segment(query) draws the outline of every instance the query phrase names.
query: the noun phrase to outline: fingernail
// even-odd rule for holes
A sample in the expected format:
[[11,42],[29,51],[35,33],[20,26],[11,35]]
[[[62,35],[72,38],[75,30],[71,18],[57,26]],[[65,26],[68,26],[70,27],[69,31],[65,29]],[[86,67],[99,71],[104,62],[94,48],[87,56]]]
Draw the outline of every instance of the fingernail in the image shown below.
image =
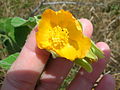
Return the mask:
[[93,25],[92,24],[88,19],[82,18],[81,20],[80,18],[81,25],[82,23],[83,32],[86,36],[91,37],[93,32]]
[[99,48],[103,51],[106,58],[107,60],[110,56],[110,51],[111,53],[109,46],[104,42],[99,42],[96,44],[98,48]]

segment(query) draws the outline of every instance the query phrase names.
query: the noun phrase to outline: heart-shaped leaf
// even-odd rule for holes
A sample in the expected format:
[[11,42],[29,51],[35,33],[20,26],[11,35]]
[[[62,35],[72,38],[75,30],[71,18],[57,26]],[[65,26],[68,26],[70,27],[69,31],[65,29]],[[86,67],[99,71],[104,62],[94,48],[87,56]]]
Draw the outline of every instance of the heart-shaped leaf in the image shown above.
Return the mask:
[[16,59],[18,57],[19,53],[14,53],[16,54],[13,54],[6,58],[0,61],[0,67],[6,70],[8,70]]
[[11,23],[14,27],[18,27],[26,23],[28,21],[26,20],[25,20],[19,17],[15,17],[11,20]]

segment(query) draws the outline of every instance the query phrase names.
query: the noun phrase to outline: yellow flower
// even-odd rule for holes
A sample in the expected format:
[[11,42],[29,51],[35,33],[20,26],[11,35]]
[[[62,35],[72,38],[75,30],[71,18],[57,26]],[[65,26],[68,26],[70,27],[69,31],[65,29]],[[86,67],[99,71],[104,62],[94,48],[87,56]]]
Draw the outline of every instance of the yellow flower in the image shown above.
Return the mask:
[[46,9],[42,15],[41,21],[40,19],[39,21],[38,28],[38,32],[36,34],[36,38],[37,44],[40,49],[47,49],[49,51],[53,51],[60,56],[70,60],[72,61],[76,59],[77,58],[84,58],[89,51],[91,46],[91,43],[89,38],[83,35],[82,30],[82,28],[79,22],[74,18],[72,14],[68,11],[61,10],[56,12],[50,9]]

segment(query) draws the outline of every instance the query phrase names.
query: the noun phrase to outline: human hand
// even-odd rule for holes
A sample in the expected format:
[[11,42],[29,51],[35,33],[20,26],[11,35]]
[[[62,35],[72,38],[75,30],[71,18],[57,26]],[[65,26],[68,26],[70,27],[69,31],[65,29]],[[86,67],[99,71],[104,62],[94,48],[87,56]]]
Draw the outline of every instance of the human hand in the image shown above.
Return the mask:
[[[48,51],[42,50],[37,48],[36,43],[35,34],[37,30],[37,26],[30,34],[19,56],[10,69],[7,74],[5,79],[1,90],[56,90],[58,89],[70,70],[73,65],[74,64],[70,61],[62,58],[58,58],[50,60],[48,60],[50,53],[46,52]],[[110,56],[110,51],[109,47],[106,43],[102,42],[98,42],[97,45],[104,53],[105,57],[106,58],[102,59],[95,63],[93,63],[93,72],[89,73],[82,69],[81,68],[75,78],[67,88],[67,90],[91,90],[95,82],[99,77],[103,70],[104,70]],[[104,75],[95,90],[114,90],[115,86],[115,82],[111,75]],[[80,19],[83,28],[83,32],[86,36],[91,37],[93,31],[93,27],[91,23],[86,19]]]

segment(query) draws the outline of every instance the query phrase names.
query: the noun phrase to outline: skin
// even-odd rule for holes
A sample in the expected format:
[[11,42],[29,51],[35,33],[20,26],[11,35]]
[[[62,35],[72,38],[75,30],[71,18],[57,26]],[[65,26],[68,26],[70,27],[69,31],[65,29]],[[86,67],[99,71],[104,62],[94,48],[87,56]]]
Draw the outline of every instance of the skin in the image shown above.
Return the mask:
[[[48,60],[50,53],[44,50],[38,49],[36,45],[35,34],[37,30],[37,27],[35,27],[35,28],[30,34],[19,56],[10,69],[7,74],[2,87],[1,90],[56,90],[58,89],[70,70],[73,65],[74,64],[70,61],[63,58],[58,58],[50,60],[51,59]],[[98,78],[105,68],[110,56],[110,49],[108,45],[106,43],[102,42],[98,42],[96,45],[104,52],[105,58],[98,61],[99,62],[93,63],[93,72],[89,73],[82,69],[80,69],[78,73],[74,79],[66,89],[69,90],[91,90],[95,82]],[[109,75],[104,75],[98,84],[98,86],[94,89],[97,90],[114,90],[115,88],[115,82],[112,76],[108,74]],[[83,28],[83,32],[86,36],[91,37],[92,35],[93,30],[93,26],[89,20],[85,19],[80,19]]]

